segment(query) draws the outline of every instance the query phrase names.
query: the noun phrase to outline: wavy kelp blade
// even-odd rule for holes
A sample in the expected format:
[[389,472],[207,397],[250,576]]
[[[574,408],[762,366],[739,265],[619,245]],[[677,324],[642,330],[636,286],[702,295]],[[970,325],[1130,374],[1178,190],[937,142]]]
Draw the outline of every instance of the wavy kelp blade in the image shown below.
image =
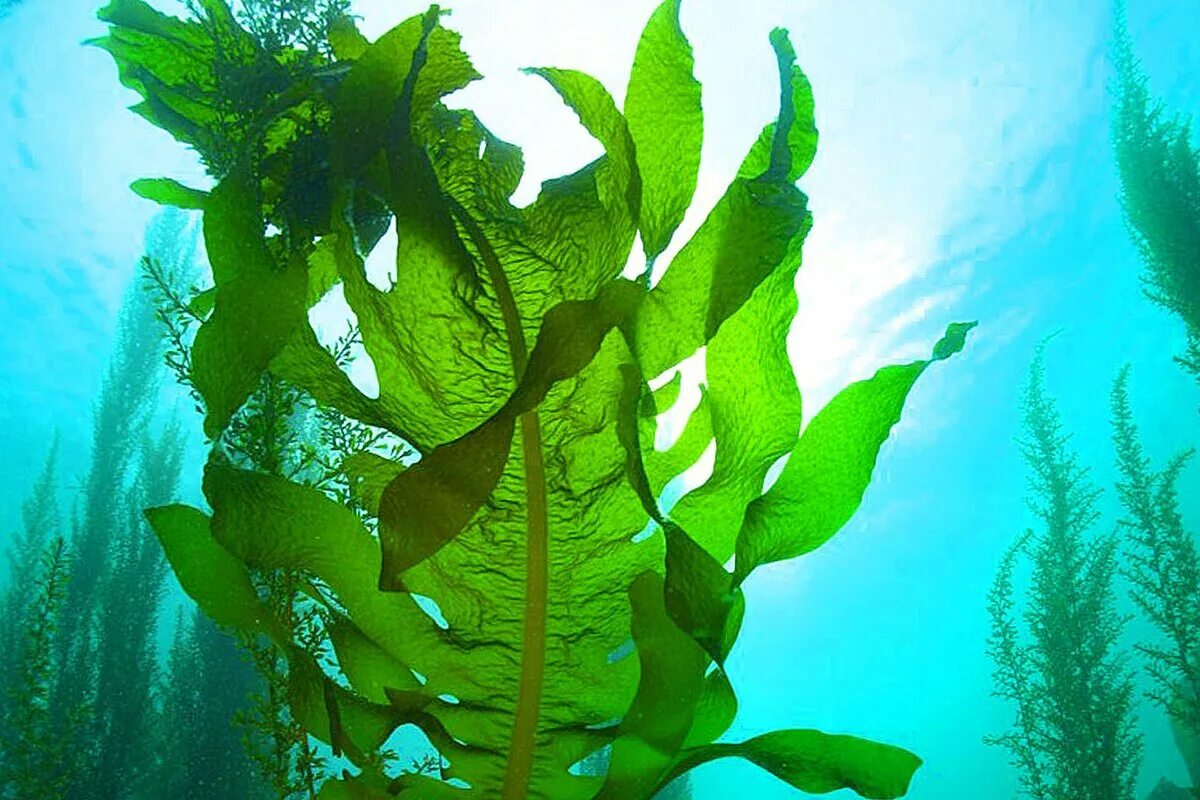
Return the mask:
[[[776,268],[755,288],[747,301],[723,323],[706,347],[705,360],[709,422],[717,442],[713,471],[704,484],[682,497],[671,516],[722,564],[732,555],[747,505],[760,496],[768,468],[794,448],[801,422],[801,399],[787,349],[787,336],[798,305],[793,281],[801,263],[802,244],[811,226],[811,215],[807,215]],[[755,146],[762,151],[761,168],[743,179],[790,184],[799,176],[794,165],[812,162],[817,138],[812,115],[812,90],[794,62],[794,54],[785,32],[777,29],[772,35],[780,72],[781,110],[778,122],[767,129],[782,132],[770,141]]]
[[[412,665],[432,677],[431,689],[437,689],[437,677],[454,674],[435,624],[408,595],[379,592],[376,587],[380,566],[379,546],[354,513],[312,488],[293,484],[281,478],[210,464],[205,471],[204,492],[213,509],[213,535],[225,550],[244,563],[260,569],[284,569],[308,572],[330,587],[357,627],[402,664]],[[403,686],[398,677],[395,687]]]
[[664,528],[667,543],[665,603],[672,620],[707,652],[719,665],[723,665],[738,635],[745,609],[744,596],[730,573],[690,536],[673,523],[667,522]]
[[140,179],[133,182],[130,187],[134,193],[144,198],[160,204],[185,209],[204,210],[209,193],[188,187],[174,180],[165,178],[158,179]]
[[629,591],[633,611],[632,632],[641,665],[641,675],[636,696],[620,726],[622,734],[614,743],[610,768],[599,798],[603,800],[648,796],[664,774],[671,768],[692,727],[694,708],[704,689],[705,670],[710,660],[691,638],[677,627],[668,614],[663,601],[664,579],[652,572],[646,572],[635,579]]
[[955,323],[935,347],[931,359],[880,369],[872,378],[852,384],[833,398],[807,425],[778,480],[765,495],[751,504],[738,537],[735,574],[740,582],[759,565],[795,557],[816,549],[839,531],[858,508],[872,476],[879,450],[900,418],[908,392],[929,365],[961,351],[973,323]]
[[725,320],[737,312],[765,279],[796,253],[810,225],[806,197],[793,185],[791,164],[805,154],[791,152],[787,135],[798,122],[795,106],[808,100],[793,98],[791,81],[790,68],[794,56],[785,36],[773,36],[783,87],[776,137],[767,170],[753,178],[736,178],[692,238],[675,257],[666,272],[647,299],[639,316],[636,334],[638,360],[646,377],[655,377],[686,358],[715,336]]
[[537,407],[555,383],[573,377],[593,361],[606,335],[633,315],[644,293],[628,281],[617,281],[592,301],[565,301],[548,312],[520,384],[507,402],[492,418],[457,441],[438,448],[409,469],[397,475],[384,491],[380,503],[380,539],[383,549],[383,571],[379,580],[382,591],[403,589],[402,573],[431,556],[462,531],[495,489],[507,461],[517,418]]
[[474,516],[494,491],[507,462],[514,432],[515,417],[504,413],[456,441],[438,448],[411,468],[398,474],[381,493],[379,505],[380,534],[383,556],[379,585],[380,591],[404,591],[402,573],[431,556],[457,535]]
[[259,599],[245,565],[219,545],[212,535],[209,517],[198,509],[183,505],[171,505],[147,509],[146,518],[163,547],[165,555],[182,587],[208,617],[221,626],[239,631],[264,634],[277,643],[286,643],[289,637],[280,627],[273,614]]
[[98,18],[109,25],[108,35],[88,42],[109,52],[117,64],[122,84],[139,93],[144,100],[132,110],[184,143],[203,150],[216,136],[211,131],[218,114],[215,82],[212,72],[215,56],[212,40],[200,24],[167,16],[140,0],[114,0],[97,12]]
[[[380,781],[373,776],[352,776],[347,773],[343,777],[326,780],[322,785],[316,796],[318,800],[394,800],[395,795],[388,790],[388,780]],[[431,795],[431,800],[437,796]]]
[[692,726],[684,743],[685,748],[692,748],[712,743],[725,733],[733,723],[737,713],[738,705],[737,698],[725,669],[711,669],[706,676],[704,686],[694,708]]
[[750,761],[803,792],[821,794],[848,788],[867,800],[893,800],[906,794],[914,774],[922,763],[918,757],[903,749],[850,736],[826,734],[818,731],[797,729],[774,731],[740,743],[714,744],[692,750],[661,785],[702,764],[721,758],[738,757]]
[[313,735],[357,756],[354,760],[361,764],[363,751],[371,751],[379,747],[399,722],[399,716],[387,705],[372,704],[339,687],[334,687],[309,655],[292,646],[290,632],[283,629],[272,612],[258,597],[245,564],[221,547],[212,535],[210,519],[198,510],[187,506],[176,505],[149,509],[147,518],[163,546],[168,559],[183,588],[207,616],[219,625],[244,634],[264,634],[287,655],[289,662],[289,703],[293,713]]
[[307,274],[304,260],[293,260],[281,265],[274,259],[263,235],[264,226],[256,181],[239,170],[225,179],[210,193],[204,216],[204,240],[216,287],[213,312],[198,330],[192,352],[194,386],[206,402],[205,431],[211,438],[218,435],[260,382],[263,372],[285,345],[307,322]]
[[636,168],[634,144],[626,122],[608,91],[598,80],[574,69],[536,68],[525,71],[543,78],[578,117],[584,128],[603,146],[604,155],[575,172],[543,183],[536,202],[514,214],[515,220],[487,226],[496,246],[496,252],[507,274],[524,276],[525,289],[537,287],[544,295],[539,298],[536,292],[517,298],[527,325],[542,315],[556,301],[592,298],[605,284],[618,277],[627,263],[635,237],[641,201],[641,180]]
[[818,134],[815,122],[815,104],[812,87],[806,75],[795,61],[795,53],[785,29],[775,29],[771,35],[782,75],[786,75],[782,88],[785,95],[784,102],[791,105],[791,115],[785,136],[781,141],[776,134],[780,123],[772,123],[766,126],[739,169],[738,176],[749,179],[759,176],[770,168],[777,147],[785,146],[791,152],[786,171],[788,179],[794,182],[804,175],[813,162],[817,150]]
[[721,666],[736,640],[744,611],[744,597],[732,577],[719,562],[680,527],[661,513],[642,459],[639,419],[642,400],[648,396],[648,390],[634,364],[624,364],[621,369],[624,383],[618,422],[618,436],[626,452],[626,476],[652,520],[663,530],[666,544],[664,600],[667,613],[678,629],[687,634]]
[[[307,341],[286,354],[285,370],[301,374],[315,396],[353,415],[368,414],[388,420],[386,425],[424,452],[462,437],[490,417],[504,400],[507,388],[490,377],[512,372],[512,341],[493,291],[459,235],[454,200],[445,194],[431,157],[441,157],[442,150],[425,137],[446,121],[439,97],[467,85],[477,74],[460,48],[458,35],[437,25],[436,7],[424,16],[409,19],[369,46],[352,66],[335,98],[331,135],[335,182],[356,185],[360,192],[335,204],[333,255],[342,279],[345,296],[359,323],[363,345],[379,377],[379,399],[363,399]],[[366,279],[365,252],[346,220],[361,195],[383,197],[399,232],[392,285],[382,290]],[[479,151],[469,154],[473,162],[480,159]]]
[[356,60],[362,56],[371,44],[358,29],[352,17],[348,15],[344,15],[337,18],[330,24],[327,38],[335,56],[340,61],[351,61]]
[[647,261],[652,262],[667,246],[689,207],[696,187],[703,134],[703,120],[700,85],[693,76],[694,61],[691,47],[679,24],[680,0],[665,0],[651,16],[639,41],[625,99],[624,112],[637,154],[637,166],[642,180],[642,200],[639,227]]

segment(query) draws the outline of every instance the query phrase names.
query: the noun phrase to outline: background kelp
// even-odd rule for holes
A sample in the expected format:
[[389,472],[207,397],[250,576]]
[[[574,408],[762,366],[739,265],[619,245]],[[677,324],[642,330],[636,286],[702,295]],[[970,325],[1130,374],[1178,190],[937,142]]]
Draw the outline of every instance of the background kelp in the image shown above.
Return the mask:
[[[1096,503],[1099,493],[1072,447],[1055,402],[1045,388],[1044,344],[1036,355],[1022,402],[1024,433],[1020,445],[1030,471],[1028,504],[1036,519],[1035,526],[1016,539],[1005,554],[988,597],[988,611],[992,622],[987,651],[993,662],[994,695],[1012,704],[1015,714],[1010,729],[987,740],[1008,750],[1025,796],[1039,800],[1070,797],[1132,800],[1141,754],[1141,740],[1136,731],[1134,680],[1121,639],[1127,620],[1117,609],[1118,541],[1115,535],[1095,532],[1099,516]],[[1031,574],[1026,584],[1018,570],[1027,563]]]
[[[1178,479],[1194,452],[1189,449],[1178,454],[1158,470],[1144,453],[1129,401],[1128,368],[1115,381],[1112,400],[1114,437],[1120,480],[1116,488],[1126,514],[1121,524],[1126,541],[1126,568],[1136,605],[1158,633],[1157,641],[1138,644],[1154,686],[1148,695],[1169,714],[1176,739],[1191,776],[1193,796],[1200,794],[1200,561],[1193,533],[1186,529],[1180,509]],[[1188,339],[1188,351],[1176,359],[1185,370],[1200,381],[1200,153],[1193,144],[1190,118],[1169,114],[1164,104],[1151,95],[1146,77],[1132,49],[1122,4],[1117,5],[1113,52],[1116,71],[1112,125],[1114,151],[1121,180],[1123,204],[1130,234],[1142,258],[1147,296],[1182,320]],[[1164,781],[1160,789],[1166,793],[1174,788]]]
[[[930,359],[888,368],[842,392],[800,432],[800,400],[783,342],[796,305],[792,282],[811,217],[795,182],[811,162],[816,142],[811,91],[783,30],[772,34],[781,77],[780,117],[764,131],[726,192],[656,285],[620,277],[639,232],[650,264],[667,247],[694,191],[701,137],[700,93],[674,1],[659,7],[640,41],[623,113],[596,80],[572,70],[536,69],[605,149],[603,156],[574,173],[545,183],[536,203],[519,210],[508,201],[522,174],[521,152],[494,137],[470,111],[448,109],[440,99],[479,77],[434,8],[368,43],[345,18],[330,28],[327,49],[267,54],[219,0],[204,2],[205,24],[170,19],[139,2],[117,0],[101,11],[123,81],[144,96],[138,112],[204,154],[218,184],[207,194],[167,181],[139,181],[137,191],[161,202],[201,209],[215,287],[191,303],[202,322],[190,347],[188,377],[205,409],[205,431],[215,441],[203,482],[212,515],[180,505],[153,509],[149,516],[183,586],[217,623],[272,640],[287,659],[290,710],[306,729],[366,771],[324,786],[326,796],[646,797],[695,765],[722,757],[744,757],[806,792],[851,788],[866,797],[899,797],[920,761],[899,748],[808,730],[775,731],[741,743],[714,743],[731,724],[737,703],[723,668],[745,607],[739,585],[758,565],[811,552],[838,531],[860,502],[880,447],[923,369],[961,349],[969,325],[953,325]],[[265,380],[278,380],[312,398],[319,408],[404,441],[419,457],[414,463],[368,446],[339,462],[359,509],[316,485],[231,458],[227,444],[238,415]],[[378,377],[378,396],[362,394],[314,334],[307,311],[338,283]],[[266,569],[303,577],[334,650],[333,664],[317,659],[263,603],[252,576]],[[704,346],[708,392],[675,451],[653,450],[655,416],[670,406],[675,383],[654,394],[646,385]],[[374,753],[404,723],[420,727],[443,757],[437,775],[381,775]],[[715,439],[713,476],[666,516],[656,498]],[[397,228],[396,274],[386,290],[368,280],[364,262],[392,221]],[[579,775],[571,766],[608,744],[613,747],[606,776]],[[786,454],[788,463],[770,490],[762,490],[769,468]],[[424,610],[435,601],[445,625]]]
[[1200,153],[1193,144],[1190,119],[1169,113],[1163,104],[1151,95],[1143,71],[1133,51],[1125,22],[1123,5],[1119,5],[1113,50],[1116,69],[1115,100],[1112,115],[1112,136],[1122,189],[1122,201],[1131,235],[1143,258],[1146,292],[1153,300],[1179,317],[1186,327],[1189,350],[1178,361],[1200,382]]

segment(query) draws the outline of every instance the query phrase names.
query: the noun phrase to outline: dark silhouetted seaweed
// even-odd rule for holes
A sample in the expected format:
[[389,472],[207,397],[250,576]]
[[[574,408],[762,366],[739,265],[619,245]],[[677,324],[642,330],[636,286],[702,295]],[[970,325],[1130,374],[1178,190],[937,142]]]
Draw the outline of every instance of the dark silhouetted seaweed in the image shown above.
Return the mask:
[[[1135,729],[1133,678],[1119,641],[1126,620],[1115,610],[1116,540],[1112,536],[1088,533],[1097,522],[1096,491],[1071,448],[1054,401],[1045,391],[1044,345],[1033,362],[1023,404],[1025,435],[1020,445],[1031,471],[1029,503],[1039,525],[1016,539],[1005,555],[987,601],[992,627],[987,649],[994,663],[994,694],[1015,706],[1016,718],[1010,731],[987,740],[1010,751],[1024,793],[1035,800],[1086,798],[1090,800],[1131,800],[1142,747]],[[1031,585],[1023,608],[1016,598],[1016,569],[1025,560],[1033,571]]]
[[1200,382],[1200,153],[1192,144],[1190,119],[1169,115],[1163,103],[1151,97],[1146,78],[1134,54],[1124,16],[1123,5],[1118,5],[1113,51],[1116,68],[1115,101],[1112,118],[1112,135],[1122,188],[1122,200],[1131,233],[1144,261],[1147,293],[1157,303],[1176,314],[1185,324],[1189,340],[1188,352],[1178,360]]

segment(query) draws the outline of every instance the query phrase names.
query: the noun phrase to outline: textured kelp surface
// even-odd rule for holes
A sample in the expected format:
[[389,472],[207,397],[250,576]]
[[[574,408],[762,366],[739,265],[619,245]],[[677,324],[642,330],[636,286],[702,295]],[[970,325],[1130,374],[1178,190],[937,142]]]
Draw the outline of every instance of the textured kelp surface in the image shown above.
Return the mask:
[[[567,69],[535,69],[605,149],[600,159],[544,185],[536,202],[520,210],[508,202],[522,175],[521,151],[493,136],[471,111],[446,108],[441,99],[479,77],[435,7],[368,43],[347,19],[332,27],[327,54],[264,55],[220,0],[206,0],[208,27],[164,16],[138,0],[115,0],[100,13],[123,81],[144,96],[137,112],[199,150],[216,130],[239,146],[212,169],[218,183],[207,193],[164,180],[139,181],[134,190],[159,202],[201,210],[214,287],[192,303],[204,320],[193,345],[191,378],[205,406],[205,432],[217,442],[266,372],[310,395],[322,407],[404,439],[421,456],[410,466],[367,450],[343,462],[367,514],[360,514],[315,488],[231,465],[215,447],[203,480],[211,513],[183,506],[156,507],[148,515],[184,588],[218,624],[267,637],[290,655],[292,713],[364,772],[325,784],[323,797],[646,798],[686,770],[716,758],[743,757],[807,793],[849,788],[867,798],[903,795],[920,760],[897,747],[804,729],[774,731],[740,743],[720,742],[738,707],[723,665],[737,637],[744,606],[740,584],[759,565],[808,553],[832,537],[858,508],[882,445],[920,373],[961,348],[970,325],[952,325],[929,359],[891,367],[844,390],[801,431],[801,403],[784,344],[796,304],[793,281],[811,219],[797,182],[813,159],[817,142],[811,88],[782,29],[770,36],[779,64],[780,106],[721,199],[653,286],[649,268],[673,237],[695,189],[702,135],[700,91],[673,0],[655,11],[639,44],[623,111],[595,78]],[[263,607],[249,576],[262,568],[300,572],[330,614],[334,665],[313,661]],[[362,394],[316,337],[307,311],[339,283],[378,377],[378,396]],[[674,449],[654,450],[655,419],[675,400],[677,382],[652,393],[648,383],[705,347],[706,393]],[[372,754],[404,723],[422,729],[445,759],[441,777],[379,775]],[[716,439],[714,474],[665,515],[657,498]],[[397,231],[394,281],[385,289],[368,280],[364,263],[392,221]],[[609,773],[588,777],[571,766],[611,744]],[[620,277],[639,233],[648,265],[641,280]],[[764,493],[766,472],[783,456],[791,456],[778,480]],[[422,597],[436,601],[445,625],[422,610]],[[230,114],[230,86],[243,92],[238,114]]]

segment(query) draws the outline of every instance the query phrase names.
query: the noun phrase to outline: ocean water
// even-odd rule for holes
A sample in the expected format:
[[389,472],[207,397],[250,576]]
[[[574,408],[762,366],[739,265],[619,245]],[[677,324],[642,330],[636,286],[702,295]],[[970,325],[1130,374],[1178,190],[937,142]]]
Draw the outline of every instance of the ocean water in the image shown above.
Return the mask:
[[[746,622],[727,666],[740,703],[729,741],[788,726],[852,734],[905,747],[923,760],[907,796],[921,800],[1014,798],[1020,775],[1003,749],[983,743],[1012,725],[1013,705],[993,696],[987,594],[1006,548],[1036,521],[1026,501],[1029,471],[1020,454],[1021,400],[1036,349],[1045,341],[1045,382],[1098,495],[1095,534],[1109,534],[1121,518],[1108,395],[1117,372],[1129,364],[1132,404],[1147,454],[1159,465],[1200,441],[1200,388],[1173,359],[1188,346],[1183,323],[1144,295],[1141,260],[1124,221],[1110,135],[1113,9],[1108,2],[768,0],[754,4],[685,0],[682,15],[704,92],[705,140],[695,200],[662,263],[668,263],[722,192],[779,100],[769,30],[786,26],[814,90],[820,142],[814,166],[800,181],[815,217],[797,282],[800,306],[787,343],[809,418],[845,385],[891,363],[924,357],[950,321],[979,320],[964,351],[923,375],[882,452],[860,510],[833,540],[813,554],[762,568],[746,583]],[[97,509],[86,507],[97,411],[114,352],[122,304],[139,292],[138,260],[164,231],[195,238],[196,216],[168,215],[127,188],[137,178],[167,176],[199,187],[210,184],[195,154],[129,111],[137,96],[121,85],[109,54],[82,42],[105,33],[94,1],[0,0],[0,462],[0,542],[15,548],[24,503],[55,439],[61,528],[77,536]],[[447,18],[485,79],[452,96],[451,106],[473,108],[496,135],[523,148],[526,168],[513,202],[530,204],[543,180],[571,172],[602,152],[571,112],[519,67],[576,67],[600,79],[620,103],[639,33],[655,2],[463,1]],[[1167,0],[1128,0],[1129,35],[1153,92],[1171,112],[1200,110],[1199,6]],[[1188,773],[1162,708],[1142,696],[1152,685],[1133,646],[1154,637],[1118,578],[1118,611],[1133,616],[1118,643],[1136,677],[1136,728],[1143,742],[1135,796],[1146,798],[1162,778],[1188,786]],[[180,478],[160,502],[202,503],[200,479],[206,452],[199,414],[164,368],[144,413],[149,435],[165,442],[165,419],[179,419]],[[804,795],[745,761],[726,759],[695,770],[688,789],[694,798],[786,798]],[[156,631],[134,672],[168,677],[177,616],[193,606],[168,574],[146,621]],[[407,0],[354,2],[362,32],[372,39],[425,7]],[[1193,463],[1179,475],[1180,508],[1189,531],[1200,529],[1200,471]],[[99,752],[132,762],[154,733],[139,738]],[[163,797],[145,785],[91,797]],[[401,760],[423,753],[414,737],[401,738]],[[333,337],[343,322],[334,308],[323,323]],[[196,796],[226,797],[220,785]]]

